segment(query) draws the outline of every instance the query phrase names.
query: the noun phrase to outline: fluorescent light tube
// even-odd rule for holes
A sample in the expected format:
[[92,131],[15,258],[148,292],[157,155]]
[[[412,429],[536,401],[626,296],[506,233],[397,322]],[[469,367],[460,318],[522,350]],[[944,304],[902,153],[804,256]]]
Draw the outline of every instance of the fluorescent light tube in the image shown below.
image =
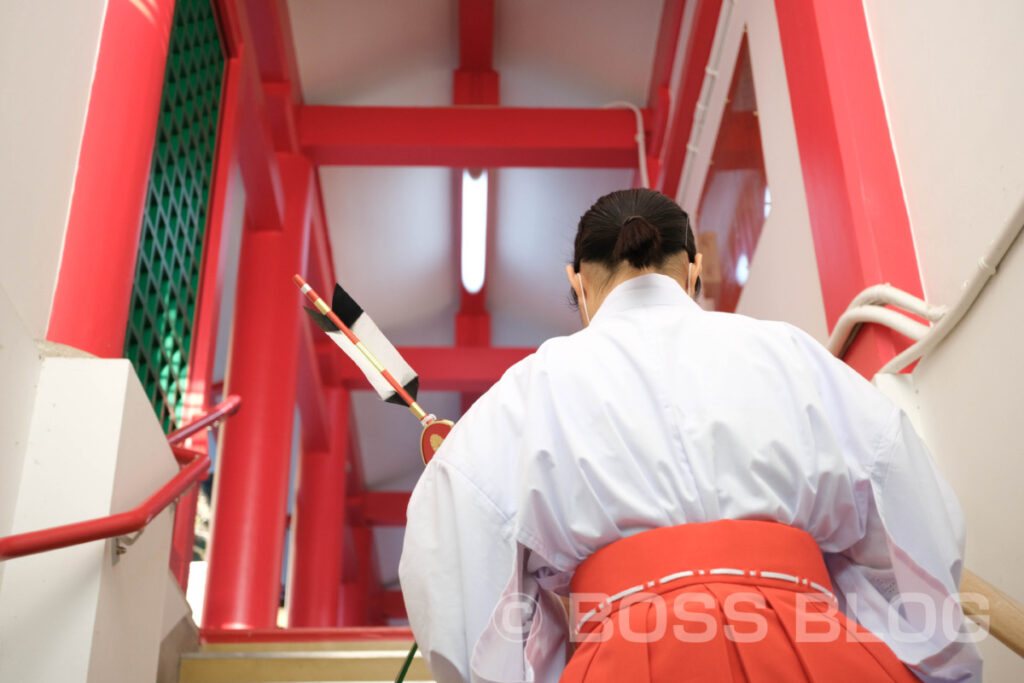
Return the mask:
[[481,291],[485,281],[488,190],[487,171],[483,170],[475,177],[465,168],[462,177],[461,262],[462,285],[468,293],[475,294]]

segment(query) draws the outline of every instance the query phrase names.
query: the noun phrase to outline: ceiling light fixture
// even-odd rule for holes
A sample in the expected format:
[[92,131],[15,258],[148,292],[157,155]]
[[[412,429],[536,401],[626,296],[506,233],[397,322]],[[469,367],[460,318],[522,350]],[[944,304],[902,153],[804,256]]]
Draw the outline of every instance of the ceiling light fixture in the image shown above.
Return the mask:
[[488,182],[486,169],[474,172],[464,168],[462,176],[461,261],[462,285],[469,294],[479,293],[484,286],[486,259],[486,245],[488,197]]

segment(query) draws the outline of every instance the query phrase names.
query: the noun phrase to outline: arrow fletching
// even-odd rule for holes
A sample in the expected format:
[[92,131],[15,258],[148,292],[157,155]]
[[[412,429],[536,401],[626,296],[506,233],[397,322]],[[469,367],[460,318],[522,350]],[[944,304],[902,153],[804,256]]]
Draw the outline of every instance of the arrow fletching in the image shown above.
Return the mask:
[[[370,317],[339,284],[335,286],[330,309],[340,320],[380,362],[415,400],[417,396],[419,381],[417,375]],[[403,406],[408,404],[394,389],[380,372],[328,316],[315,309],[305,308],[307,312],[316,323],[361,370],[377,393],[384,401]]]
[[336,284],[331,307],[324,301],[300,275],[296,274],[292,279],[303,295],[314,304],[315,309],[306,309],[312,318],[361,370],[384,401],[407,406],[423,427],[420,442],[420,450],[424,465],[428,464],[454,426],[451,420],[440,420],[428,413],[417,403],[418,377],[370,318],[340,286]]

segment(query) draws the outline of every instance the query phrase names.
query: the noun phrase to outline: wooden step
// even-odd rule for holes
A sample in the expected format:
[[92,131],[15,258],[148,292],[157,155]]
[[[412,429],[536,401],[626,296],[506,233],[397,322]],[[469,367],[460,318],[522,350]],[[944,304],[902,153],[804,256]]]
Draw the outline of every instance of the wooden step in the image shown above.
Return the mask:
[[[394,681],[404,662],[412,641],[307,642],[225,643],[205,644],[198,653],[183,654],[181,662],[179,683],[305,683]],[[421,655],[417,652],[406,678],[407,683],[417,683],[433,680]]]

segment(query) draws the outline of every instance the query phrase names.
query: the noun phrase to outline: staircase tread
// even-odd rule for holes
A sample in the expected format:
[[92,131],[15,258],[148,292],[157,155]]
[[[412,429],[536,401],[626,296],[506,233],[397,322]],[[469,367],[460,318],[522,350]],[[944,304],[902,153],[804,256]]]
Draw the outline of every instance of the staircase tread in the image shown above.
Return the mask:
[[407,651],[413,645],[413,640],[353,640],[349,641],[314,641],[302,642],[284,641],[262,642],[214,643],[202,644],[200,653],[227,652],[281,651],[339,651],[403,649]]

